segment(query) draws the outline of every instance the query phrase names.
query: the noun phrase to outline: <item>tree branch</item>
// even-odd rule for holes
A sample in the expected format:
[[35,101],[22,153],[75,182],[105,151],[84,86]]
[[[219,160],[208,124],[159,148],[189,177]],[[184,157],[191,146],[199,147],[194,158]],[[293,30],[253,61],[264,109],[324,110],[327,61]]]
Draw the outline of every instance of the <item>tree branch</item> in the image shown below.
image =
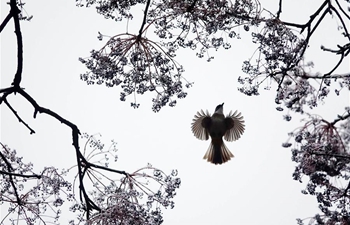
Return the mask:
[[[49,109],[39,106],[37,102],[26,92],[22,89],[21,88],[17,90],[17,93],[21,94],[27,101],[31,103],[34,108],[34,113],[33,117],[36,118],[37,113],[44,113],[53,117],[62,123],[66,125],[72,129],[73,135],[73,143],[74,147],[76,147],[76,150],[79,150],[79,146],[77,144],[78,140],[78,136],[80,133],[80,132],[77,126],[59,115],[55,112],[54,112]],[[74,134],[74,133],[76,133],[76,138]],[[74,145],[75,142],[76,145]]]
[[[350,73],[346,74],[342,74],[326,75],[328,76],[324,75],[318,75],[312,76],[304,74],[301,76],[298,77],[301,77],[305,79],[319,79],[330,78],[334,79],[343,78],[348,78],[350,77]],[[299,75],[295,75],[297,76]]]
[[[337,10],[331,5],[330,4],[330,9],[334,11],[337,15],[337,16],[339,19],[342,25],[345,32],[345,35],[344,36],[348,38],[349,42],[350,40],[350,36],[345,23],[343,19],[338,11],[339,10]],[[340,9],[342,9],[341,7]]]
[[277,16],[276,16],[278,20],[280,16],[280,15],[282,12],[282,0],[279,0],[279,8],[277,12]]
[[104,170],[111,172],[113,172],[125,175],[126,176],[129,174],[124,171],[117,170],[106,167],[101,166],[91,163],[88,162],[87,167],[92,167]]
[[20,116],[18,114],[16,110],[14,110],[14,109],[9,103],[5,97],[3,100],[3,101],[13,113],[16,116],[20,123],[22,123],[30,130],[30,134],[34,134],[35,132],[26,122],[22,120]]
[[143,32],[144,26],[145,26],[148,12],[148,10],[150,3],[151,0],[147,0],[145,9],[144,14],[144,15],[141,27],[139,31],[138,38],[138,39],[141,38]]
[[350,20],[350,16],[346,13],[339,3],[339,1],[337,0],[335,0],[338,6],[341,11],[348,19],[349,20]]
[[14,79],[12,83],[15,87],[19,87],[20,85],[23,67],[23,43],[19,20],[18,13],[19,15],[20,11],[17,6],[16,0],[11,0],[10,2],[11,10],[11,14],[14,20],[15,32],[17,40],[17,48],[18,46],[17,53],[17,70]]
[[319,8],[314,14],[310,16],[310,20],[307,23],[303,24],[298,24],[292,23],[281,21],[284,25],[289,26],[300,28],[301,28],[300,34],[301,32],[302,34],[306,27],[311,27],[311,24],[313,21],[317,16],[323,9],[327,4],[329,0],[325,0]]
[[348,115],[342,116],[338,115],[338,118],[334,120],[334,121],[330,123],[333,127],[337,122],[348,119],[349,117],[350,119],[350,113],[346,114]]
[[0,170],[0,174],[6,174],[4,175],[14,176],[26,178],[34,178],[41,179],[41,175],[34,174],[32,175],[28,175],[15,173],[11,173],[6,171]]
[[12,14],[10,10],[10,13],[9,13],[1,24],[0,27],[0,34],[4,28],[12,17]]

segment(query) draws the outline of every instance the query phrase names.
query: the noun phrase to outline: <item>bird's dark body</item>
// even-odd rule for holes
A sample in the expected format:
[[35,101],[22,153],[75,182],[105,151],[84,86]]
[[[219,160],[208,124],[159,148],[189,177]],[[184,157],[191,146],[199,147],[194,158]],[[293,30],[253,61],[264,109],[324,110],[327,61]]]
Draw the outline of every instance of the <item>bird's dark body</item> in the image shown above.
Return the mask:
[[214,113],[212,117],[207,119],[208,120],[203,120],[203,122],[202,126],[206,128],[212,140],[212,144],[214,149],[213,161],[211,161],[215,164],[222,164],[223,162],[221,147],[223,143],[222,137],[223,137],[226,131],[225,116],[222,114]]
[[212,117],[208,127],[207,130],[209,131],[209,135],[213,138],[222,138],[224,135],[226,131],[225,118],[225,116],[221,114],[214,113]]

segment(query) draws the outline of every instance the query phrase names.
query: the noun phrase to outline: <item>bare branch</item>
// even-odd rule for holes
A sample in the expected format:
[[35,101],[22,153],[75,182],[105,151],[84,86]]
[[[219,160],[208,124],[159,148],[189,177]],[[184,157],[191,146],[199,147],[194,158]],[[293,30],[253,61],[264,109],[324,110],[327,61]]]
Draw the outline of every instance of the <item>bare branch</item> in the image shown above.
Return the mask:
[[146,23],[148,11],[151,0],[147,0],[146,5],[144,12],[144,15],[141,27],[139,31],[138,38],[141,38],[142,34],[144,31],[143,29]]
[[16,110],[10,105],[6,98],[4,98],[3,101],[9,108],[17,118],[18,119],[20,123],[22,123],[30,130],[30,134],[34,134],[35,132],[26,122],[22,120],[22,119],[18,114]]
[[12,17],[12,14],[10,10],[10,13],[9,13],[1,24],[0,27],[0,34],[4,28]]
[[310,29],[311,25],[311,24],[314,20],[319,14],[326,6],[328,2],[328,0],[325,0],[319,8],[314,14],[310,16],[310,20],[307,23],[303,24],[298,24],[287,22],[282,21],[282,23],[286,25],[286,26],[290,26],[294,27],[301,28],[300,34],[301,32],[302,34],[304,30],[309,27]]
[[281,12],[282,14],[282,0],[279,0],[279,8],[276,15],[277,19],[281,18],[280,17]]
[[0,169],[0,174],[6,174],[4,175],[14,176],[26,178],[34,178],[41,179],[41,175],[33,174],[34,175],[29,175],[14,173],[9,172],[1,170]]
[[10,2],[11,10],[11,14],[14,20],[15,32],[17,40],[17,70],[14,79],[12,83],[15,87],[19,87],[21,82],[23,66],[23,43],[19,20],[18,13],[19,15],[20,11],[17,6],[17,1],[15,0],[11,0]]
[[348,115],[342,116],[338,115],[338,118],[336,119],[332,122],[331,123],[332,127],[333,126],[340,121],[346,120],[346,119],[350,118],[350,113],[346,114]]

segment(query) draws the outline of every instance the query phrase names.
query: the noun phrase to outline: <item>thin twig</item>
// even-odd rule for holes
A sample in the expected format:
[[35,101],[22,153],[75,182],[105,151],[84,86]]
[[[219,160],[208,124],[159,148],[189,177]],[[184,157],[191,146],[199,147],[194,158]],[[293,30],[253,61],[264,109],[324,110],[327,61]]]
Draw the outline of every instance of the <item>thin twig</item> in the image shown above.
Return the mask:
[[1,22],[0,29],[0,34],[4,28],[12,17],[11,11],[6,17],[2,23]]
[[0,174],[4,174],[6,175],[19,177],[28,178],[34,178],[41,179],[41,175],[33,174],[34,175],[29,175],[14,173],[9,172],[1,170],[0,169]]
[[18,114],[16,110],[10,105],[6,98],[4,98],[3,101],[13,113],[16,116],[20,123],[22,123],[30,130],[30,134],[34,134],[36,132],[24,121],[23,120]]
[[276,16],[278,20],[280,16],[280,15],[282,12],[282,0],[279,0],[279,8],[277,12],[277,16]]

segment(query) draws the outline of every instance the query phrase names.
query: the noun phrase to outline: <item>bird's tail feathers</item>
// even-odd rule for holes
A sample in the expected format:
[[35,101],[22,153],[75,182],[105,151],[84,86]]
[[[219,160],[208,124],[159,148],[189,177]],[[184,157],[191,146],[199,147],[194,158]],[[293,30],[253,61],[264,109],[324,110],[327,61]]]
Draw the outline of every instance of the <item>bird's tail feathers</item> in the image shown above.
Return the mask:
[[221,164],[226,162],[230,160],[234,156],[227,147],[221,139],[221,143],[218,143],[214,141],[211,142],[209,147],[206,153],[203,158],[204,159],[205,159],[209,162],[216,164]]

